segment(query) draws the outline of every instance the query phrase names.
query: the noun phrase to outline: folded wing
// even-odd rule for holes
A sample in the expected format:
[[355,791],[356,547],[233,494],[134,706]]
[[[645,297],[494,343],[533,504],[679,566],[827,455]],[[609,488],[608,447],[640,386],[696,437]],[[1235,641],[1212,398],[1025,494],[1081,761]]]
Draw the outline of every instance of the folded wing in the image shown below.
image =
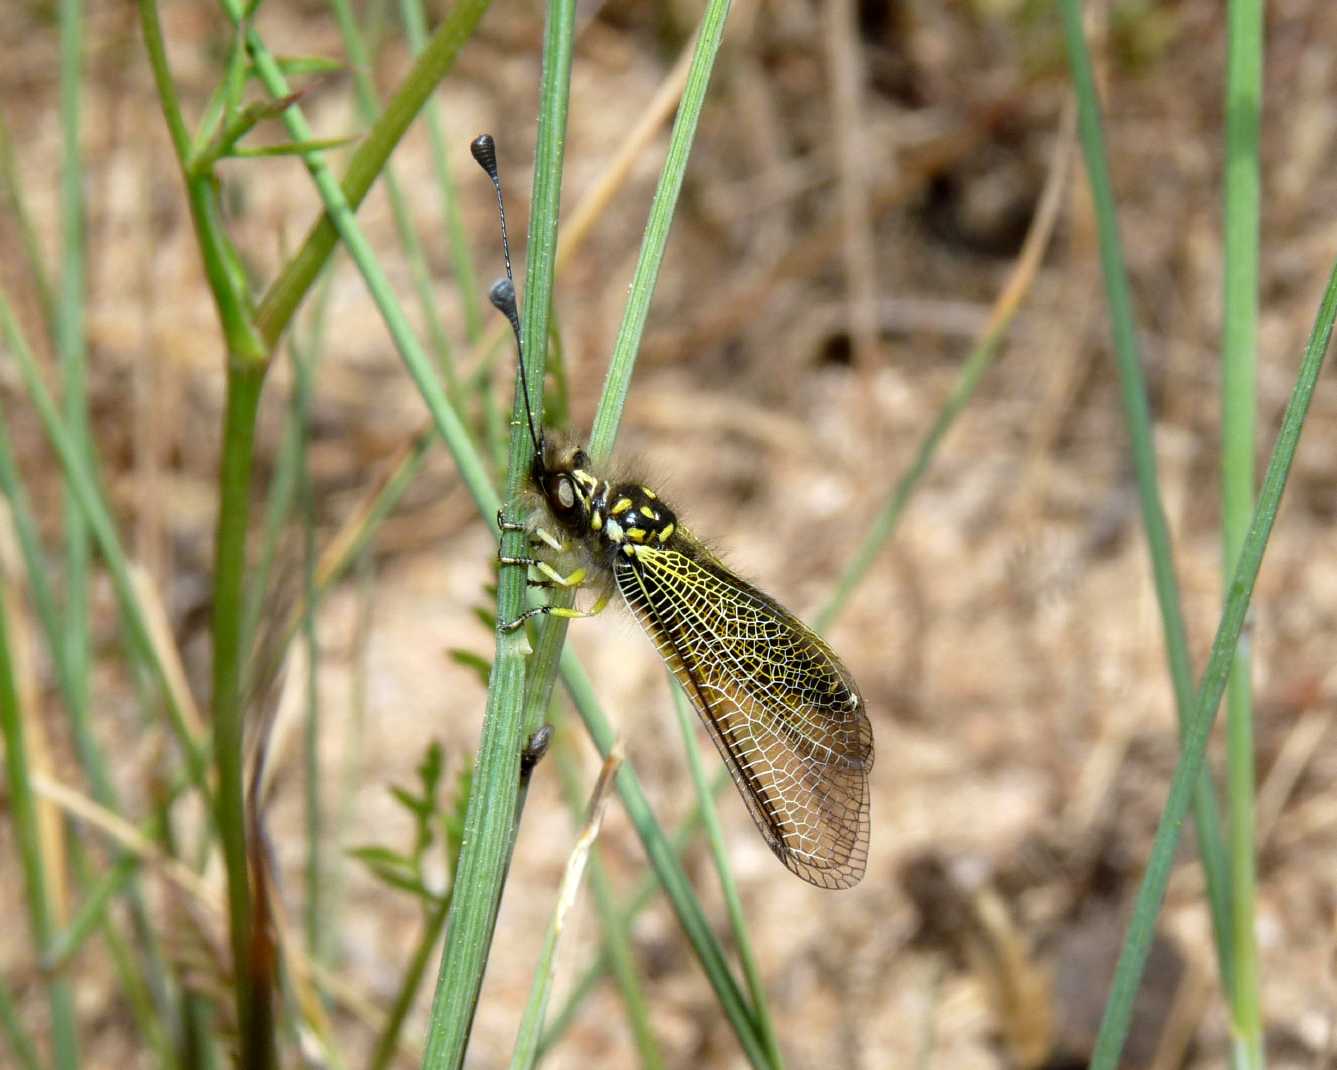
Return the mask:
[[869,837],[868,774],[874,761],[871,727],[855,682],[827,644],[777,603],[724,568],[707,553],[647,545],[636,547],[635,556],[620,554],[613,570],[619,589],[700,714],[762,834],[778,858],[794,873],[816,886],[834,889],[854,886],[866,871]]

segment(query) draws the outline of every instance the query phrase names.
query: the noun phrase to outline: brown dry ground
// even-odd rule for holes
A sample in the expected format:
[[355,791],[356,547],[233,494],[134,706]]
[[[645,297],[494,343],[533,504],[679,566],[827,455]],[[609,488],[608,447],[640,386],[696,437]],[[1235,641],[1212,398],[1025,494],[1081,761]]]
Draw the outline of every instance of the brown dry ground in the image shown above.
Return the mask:
[[[731,793],[721,811],[761,966],[792,1067],[853,1067],[1018,1065],[1049,1014],[1081,1054],[1081,1020],[1100,995],[1099,971],[1054,949],[1099,940],[1133,892],[1175,760],[1174,712],[1132,478],[1089,207],[1080,182],[1070,185],[1055,239],[1006,347],[830,638],[859,679],[876,729],[872,859],[863,884],[840,895],[810,889],[777,866]],[[1015,254],[1042,184],[1066,90],[1054,15],[1014,5],[859,4],[863,94],[854,116],[833,106],[829,23],[816,0],[739,3],[708,104],[624,423],[622,444],[736,567],[804,616],[816,611],[942,404]],[[161,584],[199,696],[207,691],[206,613],[223,372],[218,332],[129,4],[90,5],[86,120],[92,406],[101,473],[128,544]],[[1094,28],[1106,61],[1107,128],[1157,430],[1158,459],[1194,658],[1200,669],[1219,612],[1218,463],[1223,30],[1214,0],[1126,6]],[[1258,928],[1272,1065],[1323,1066],[1333,1027],[1334,688],[1337,386],[1322,381],[1253,605],[1259,771],[1264,797]],[[457,646],[488,654],[491,640],[471,613],[489,579],[493,546],[440,448],[375,545],[369,642],[355,639],[361,595],[345,583],[320,612],[326,798],[352,755],[357,776],[340,844],[403,843],[409,826],[385,789],[408,782],[428,740],[441,740],[454,770],[475,752],[484,695],[475,676],[446,657]],[[1265,116],[1259,458],[1265,457],[1337,244],[1337,7],[1312,0],[1270,4]],[[335,532],[424,413],[356,273],[342,260],[334,275],[312,450],[322,540]],[[499,1],[441,92],[465,219],[485,280],[499,269],[490,191],[463,151],[468,136],[497,133],[518,233],[524,232],[542,24],[535,5]],[[565,203],[591,187],[669,69],[697,3],[587,5],[574,65]],[[549,767],[540,767],[523,824],[469,1062],[496,1067],[506,1058],[574,830]],[[557,285],[576,428],[589,424],[665,140],[661,133]],[[692,796],[658,660],[631,621],[617,612],[571,631],[663,822],[683,816]],[[55,249],[58,158],[55,25],[49,5],[11,2],[0,9],[0,97],[44,245]],[[635,925],[635,949],[669,1066],[736,1067],[743,1061],[669,909],[659,902]],[[1187,1009],[1162,1044],[1160,1065],[1224,1066],[1229,1041],[1198,872],[1186,850],[1163,919],[1187,969],[1157,967],[1158,1002]],[[385,1003],[417,934],[417,908],[349,864],[332,933],[344,978]],[[314,218],[315,193],[296,162],[247,160],[225,166],[231,231],[264,281]],[[114,604],[104,580],[97,586],[96,726],[138,815],[160,757],[118,653]],[[87,1066],[149,1067],[101,945],[74,963]],[[840,210],[850,132],[871,191],[877,338],[867,347],[851,334]],[[416,127],[394,160],[427,248],[444,323],[460,343],[462,299],[448,271],[425,134]],[[216,80],[226,36],[211,5],[172,2],[164,12],[175,68],[193,115]],[[301,918],[304,852],[300,732],[286,734],[269,818],[289,916]],[[5,411],[54,553],[59,544],[58,472],[8,360],[0,365]],[[0,900],[9,905],[0,963],[38,1033],[45,1014],[24,929],[14,838],[0,823]],[[605,985],[547,1066],[633,1065],[618,996]],[[333,20],[320,3],[270,0],[260,26],[275,51],[341,55]],[[316,80],[304,104],[322,135],[358,130],[346,76]],[[12,218],[0,227],[4,284],[37,338],[45,338]],[[635,835],[615,803],[601,838],[616,885],[628,889],[645,868]],[[257,503],[271,473],[291,376],[281,367],[270,380],[260,435]],[[36,658],[53,770],[81,785],[45,658]],[[563,945],[556,1003],[597,946],[598,925],[584,897]],[[360,217],[417,317],[385,199],[375,194]],[[687,866],[721,932],[725,915],[703,850]],[[352,1066],[361,1063],[369,1032],[338,1010],[334,1019]],[[377,81],[392,87],[408,63],[397,38],[379,51]],[[366,667],[365,727],[351,731],[353,668]],[[1063,976],[1054,1009],[1036,980]],[[1154,1052],[1162,1033],[1144,1023],[1138,1043]],[[151,900],[168,919],[167,892],[150,881]],[[426,994],[409,1027],[422,1037]]]

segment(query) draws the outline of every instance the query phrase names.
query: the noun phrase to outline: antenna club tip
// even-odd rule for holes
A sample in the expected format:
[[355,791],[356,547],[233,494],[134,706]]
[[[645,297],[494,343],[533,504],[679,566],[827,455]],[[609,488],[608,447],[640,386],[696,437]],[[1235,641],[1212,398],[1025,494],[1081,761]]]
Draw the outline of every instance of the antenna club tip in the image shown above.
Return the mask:
[[499,310],[505,313],[516,307],[516,292],[512,280],[504,277],[497,280],[490,289],[488,294],[490,302]]
[[473,139],[470,144],[471,153],[480,166],[495,179],[498,173],[495,141],[490,133],[482,133]]

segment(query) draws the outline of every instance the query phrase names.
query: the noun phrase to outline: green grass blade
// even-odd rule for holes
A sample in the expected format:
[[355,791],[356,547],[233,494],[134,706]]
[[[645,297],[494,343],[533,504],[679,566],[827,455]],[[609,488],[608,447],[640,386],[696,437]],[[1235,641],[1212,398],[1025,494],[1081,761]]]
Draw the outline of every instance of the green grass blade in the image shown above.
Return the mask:
[[696,720],[681,689],[670,676],[670,690],[696,795],[726,906],[735,943],[750,997],[758,1034],[772,1066],[781,1067],[783,1063],[777,1034],[770,1013],[764,985],[753,951],[736,882],[728,858],[728,851],[695,733]]
[[[1149,405],[1100,123],[1099,106],[1090,60],[1082,30],[1079,0],[1063,0],[1060,4],[1068,56],[1077,99],[1079,130],[1099,233],[1099,246],[1130,439],[1130,447],[1175,699],[1182,744],[1186,740],[1195,704],[1193,675],[1167,520],[1161,502]],[[1229,876],[1214,792],[1209,775],[1203,776],[1201,785],[1195,785],[1194,812],[1198,849],[1204,873],[1223,988],[1231,991],[1233,962]]]
[[[57,922],[46,861],[42,853],[35,798],[30,776],[25,720],[15,679],[7,606],[7,580],[0,575],[0,735],[4,743],[10,817],[19,851],[33,942],[39,956],[45,953],[56,933]],[[55,1067],[59,1070],[76,1070],[79,1065],[78,1033],[73,996],[68,980],[59,974],[44,979],[50,1008],[50,1023]]]
[[[478,760],[466,820],[466,830],[431,1017],[424,1067],[436,1069],[462,1065],[516,832],[519,803],[519,759],[526,733],[525,694],[527,637],[524,630],[499,631]],[[541,413],[551,296],[570,79],[574,0],[551,0],[545,32],[526,288],[521,316],[526,348],[527,380],[516,374],[506,495],[507,507],[515,514],[532,459],[527,412]],[[498,621],[516,620],[525,605],[526,568],[502,568],[498,585]],[[527,538],[523,530],[502,533],[502,554],[518,557],[527,554]]]
[[[411,282],[420,306],[420,314],[446,383],[447,395],[458,404],[456,374],[451,345],[440,316],[440,304],[433,295],[431,274],[412,217],[412,213],[400,186],[392,160],[387,160],[381,177],[391,209],[392,218],[409,268]],[[371,77],[372,61],[348,0],[330,0],[351,65],[358,108],[364,121],[373,124],[381,106]]]
[[40,1064],[35,1046],[18,1014],[8,987],[3,978],[0,978],[0,1024],[9,1043],[10,1051],[17,1065],[24,1070],[39,1070]]
[[[491,0],[457,0],[371,130],[355,150],[340,188],[338,201],[356,210],[382,171],[386,160],[439,82],[453,66],[456,59],[490,5]],[[279,338],[328,259],[340,234],[333,213],[327,211],[309,231],[302,245],[264,295],[256,314],[260,330],[271,345]],[[287,83],[278,62],[270,55],[263,78],[271,94],[278,95],[273,88],[274,81]],[[260,42],[259,36],[252,32],[248,39]]]
[[[1227,581],[1235,567],[1253,509],[1255,468],[1260,185],[1259,129],[1263,87],[1263,6],[1260,0],[1231,0],[1228,7],[1224,240],[1224,316],[1222,349],[1222,499],[1223,570]],[[1255,769],[1250,645],[1247,634],[1236,649],[1227,696],[1227,760],[1233,964],[1232,1027],[1236,1070],[1260,1070],[1265,1065],[1256,928]]]
[[[440,101],[434,96],[428,99],[425,109],[425,117],[430,139],[433,162],[447,228],[447,245],[450,265],[464,306],[466,334],[471,344],[477,343],[482,334],[482,295],[449,164],[450,156]],[[401,15],[412,54],[417,58],[428,45],[422,0],[401,0]]]
[[205,779],[203,753],[187,723],[185,710],[179,705],[166,668],[153,641],[147,613],[136,595],[129,564],[94,477],[84,463],[84,457],[68,432],[6,298],[0,294],[0,329],[16,362],[27,393],[41,421],[48,440],[59,459],[67,481],[75,491],[108,570],[118,602],[132,633],[131,637],[162,696],[172,729],[182,748],[192,780],[206,799],[210,797]]
[[1137,899],[1127,938],[1120,956],[1091,1064],[1094,1070],[1116,1070],[1131,1018],[1132,1008],[1155,930],[1155,921],[1169,880],[1174,854],[1193,789],[1203,770],[1207,740],[1225,687],[1257,577],[1337,315],[1337,269],[1334,265],[1300,368],[1295,388],[1287,405],[1258,498],[1227,593],[1225,608],[1212,647],[1201,685]]
[[17,226],[26,264],[26,269],[43,312],[43,321],[53,328],[57,318],[57,301],[37,231],[24,189],[13,149],[13,141],[8,125],[0,113],[0,185],[5,205]]
[[730,0],[710,0],[702,17],[688,76],[672,129],[667,155],[654,195],[630,291],[588,443],[587,451],[595,464],[608,461],[615,440],[648,313],[706,93],[731,6]]
[[[60,297],[55,325],[66,425],[91,468],[93,452],[88,423],[87,373],[84,319],[85,297],[85,262],[83,188],[84,172],[80,144],[83,0],[60,0],[60,110],[63,153],[60,183],[61,223]],[[72,490],[66,486],[64,498],[65,550],[65,605],[63,634],[66,668],[70,679],[69,714],[80,726],[75,730],[86,739],[92,734],[87,726],[91,645],[89,614],[91,543],[87,524]]]
[[[767,1067],[771,1065],[753,1019],[753,1015],[728,967],[725,954],[709,925],[703,909],[677,859],[675,851],[655,820],[638,778],[628,761],[619,768],[616,784],[628,816],[636,829],[653,868],[670,900],[749,1062],[755,1067]],[[594,743],[602,756],[607,757],[617,742],[616,734],[599,706],[590,681],[579,663],[569,651],[564,651],[562,659],[563,681]]]

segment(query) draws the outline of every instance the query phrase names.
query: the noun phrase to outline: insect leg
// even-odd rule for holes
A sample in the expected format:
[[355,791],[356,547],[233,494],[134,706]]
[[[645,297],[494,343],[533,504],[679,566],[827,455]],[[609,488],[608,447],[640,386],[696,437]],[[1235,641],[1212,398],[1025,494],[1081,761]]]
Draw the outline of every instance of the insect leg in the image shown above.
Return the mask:
[[587,576],[587,569],[583,567],[577,568],[566,576],[562,576],[556,569],[546,562],[542,561],[536,561],[533,566],[552,583],[565,588],[578,588],[585,583]]
[[560,540],[549,532],[542,528],[536,528],[533,534],[538,542],[544,543],[559,553],[565,551],[566,547],[565,543]]
[[549,615],[567,619],[581,619],[596,616],[606,608],[611,598],[611,593],[604,593],[589,610],[580,610],[572,608],[543,605],[530,608],[519,615],[515,620],[497,625],[502,632],[512,632],[534,617],[542,615]]
[[523,522],[519,522],[508,520],[505,515],[504,507],[497,510],[496,519],[498,527],[502,532],[511,532],[524,530],[526,526]]
[[607,607],[611,597],[611,593],[605,593],[593,604],[589,610],[579,610],[574,608],[558,607],[543,607],[543,611],[555,616],[567,619],[582,619],[597,616]]

